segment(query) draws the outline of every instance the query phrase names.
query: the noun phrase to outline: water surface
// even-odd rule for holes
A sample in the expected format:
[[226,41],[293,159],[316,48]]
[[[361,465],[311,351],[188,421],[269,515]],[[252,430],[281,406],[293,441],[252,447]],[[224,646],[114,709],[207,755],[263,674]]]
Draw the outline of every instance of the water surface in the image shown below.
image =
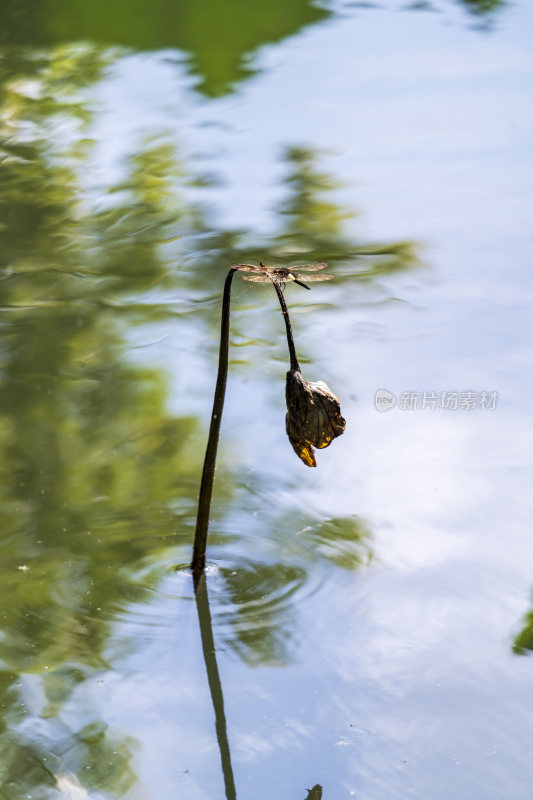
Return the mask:
[[[287,264],[324,259],[337,279],[306,291],[292,284],[285,289],[303,373],[310,380],[325,380],[340,398],[347,432],[317,456],[317,470],[307,469],[294,455],[284,431],[284,383],[288,360],[278,300],[269,287],[234,280],[230,368],[209,537],[207,590],[236,794],[242,798],[302,798],[318,783],[326,798],[422,800],[529,798],[532,772],[531,437],[531,241],[532,13],[526,2],[270,3],[260,7],[235,2],[100,6],[44,1],[33,8],[9,2],[1,48],[0,270],[1,658],[0,797],[10,798],[215,798],[225,793],[213,708],[188,564],[216,369],[221,290],[229,264],[245,261]],[[397,405],[387,413],[376,410],[375,392],[393,393]]]

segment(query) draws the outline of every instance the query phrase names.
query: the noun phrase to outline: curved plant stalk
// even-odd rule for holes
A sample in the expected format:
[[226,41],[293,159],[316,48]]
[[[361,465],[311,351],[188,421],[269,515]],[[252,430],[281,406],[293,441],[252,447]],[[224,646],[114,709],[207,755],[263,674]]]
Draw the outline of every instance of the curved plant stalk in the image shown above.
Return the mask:
[[297,359],[292,332],[292,328],[289,315],[282,288],[279,282],[275,280],[271,280],[277,293],[285,323],[287,340],[290,360],[290,369],[296,371],[300,371],[300,367]]
[[221,330],[218,371],[213,404],[209,434],[203,468],[199,497],[196,527],[193,548],[193,553],[190,567],[192,571],[196,590],[199,578],[205,567],[207,535],[218,444],[227,381],[230,316],[230,301],[232,280],[236,270],[232,266],[225,280],[222,305]]

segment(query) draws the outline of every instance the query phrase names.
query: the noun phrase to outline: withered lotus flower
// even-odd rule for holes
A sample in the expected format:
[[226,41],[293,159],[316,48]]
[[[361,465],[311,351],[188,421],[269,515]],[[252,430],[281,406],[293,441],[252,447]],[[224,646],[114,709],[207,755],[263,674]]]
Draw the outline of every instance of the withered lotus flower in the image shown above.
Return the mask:
[[314,447],[321,449],[328,446],[332,440],[344,432],[346,423],[340,412],[339,400],[323,381],[313,382],[306,381],[299,369],[292,369],[287,373],[286,386],[286,400],[287,406],[286,429],[291,445],[298,456],[307,466],[316,467]]

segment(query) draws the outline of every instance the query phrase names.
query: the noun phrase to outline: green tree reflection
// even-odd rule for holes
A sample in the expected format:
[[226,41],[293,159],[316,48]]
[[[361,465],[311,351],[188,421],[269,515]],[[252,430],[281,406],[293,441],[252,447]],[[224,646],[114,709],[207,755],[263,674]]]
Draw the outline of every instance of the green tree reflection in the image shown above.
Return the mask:
[[521,629],[514,639],[513,648],[513,652],[520,655],[523,655],[533,651],[533,608],[525,615]]
[[262,46],[275,43],[294,35],[307,26],[316,24],[328,18],[331,12],[309,0],[271,0],[267,3],[254,4],[241,0],[141,0],[118,0],[111,4],[96,0],[89,4],[84,0],[31,0],[6,0],[3,4],[3,19],[4,39],[13,44],[37,47],[47,47],[81,41],[87,41],[100,46],[120,46],[138,51],[176,49],[189,53],[188,67],[197,82],[195,87],[211,98],[231,92],[235,85],[255,72],[251,62],[252,55]]
[[[1,778],[10,800],[57,786],[65,791],[79,780],[84,787],[105,790],[113,797],[126,797],[136,778],[131,766],[132,740],[99,720],[97,708],[77,709],[78,728],[72,729],[59,722],[62,708],[85,680],[108,666],[104,652],[116,617],[150,581],[150,571],[161,572],[161,557],[169,561],[180,541],[190,543],[188,526],[199,466],[194,438],[199,424],[194,417],[173,417],[167,410],[168,388],[162,372],[126,359],[126,323],[153,321],[151,305],[116,303],[120,297],[140,296],[167,275],[158,250],[172,207],[162,191],[162,176],[172,176],[168,149],[154,144],[132,160],[129,179],[116,189],[125,195],[123,208],[116,204],[109,213],[91,211],[78,181],[75,152],[58,152],[58,142],[47,136],[57,114],[86,119],[85,109],[71,98],[77,87],[98,74],[94,67],[102,60],[82,49],[71,54],[61,51],[28,67],[4,82],[0,171],[0,302],[2,309],[0,420],[1,623],[2,703],[6,727],[0,731]],[[39,683],[45,704],[39,708],[26,698],[26,682]],[[40,82],[28,92],[21,75]],[[44,737],[41,722],[48,719]]]
[[[491,17],[495,12],[505,8],[508,4],[508,0],[455,0],[456,3],[462,6],[472,15],[481,20],[485,17],[485,23],[489,22]],[[424,11],[445,10],[451,0],[445,0],[442,4],[437,0],[414,0],[404,7],[410,11]],[[481,29],[486,29],[486,25]]]
[[507,6],[507,0],[460,0],[463,5],[472,13],[479,16],[488,15]]
[[[3,41],[15,46],[46,48],[78,42],[88,42],[102,49],[120,46],[126,50],[143,51],[176,49],[185,53],[188,69],[196,81],[195,88],[211,98],[232,92],[236,85],[255,73],[253,58],[262,46],[275,44],[297,34],[306,27],[319,24],[329,19],[334,12],[325,5],[306,0],[271,0],[267,3],[249,3],[244,0],[149,0],[116,0],[111,4],[98,0],[88,3],[83,0],[4,0],[2,7]],[[473,14],[480,18],[489,16],[506,5],[505,0],[458,0]],[[412,3],[409,8],[428,8],[429,3]]]

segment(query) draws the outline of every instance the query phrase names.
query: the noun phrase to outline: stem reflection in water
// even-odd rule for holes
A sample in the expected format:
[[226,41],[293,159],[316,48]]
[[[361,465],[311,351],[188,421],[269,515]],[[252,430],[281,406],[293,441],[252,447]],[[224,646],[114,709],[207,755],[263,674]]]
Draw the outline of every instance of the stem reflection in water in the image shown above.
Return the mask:
[[236,795],[225,716],[222,688],[216,658],[214,641],[205,574],[201,573],[195,576],[195,597],[201,635],[202,647],[211,697],[215,714],[215,723],[217,739],[220,753],[225,786],[226,800],[236,800]]
[[[210,693],[214,709],[216,733],[224,779],[226,800],[233,800],[237,798],[228,737],[222,688],[216,657],[216,653],[205,573],[200,573],[195,581],[195,598],[198,615],[202,646]],[[307,800],[320,800],[322,796],[322,787],[318,784],[308,791]]]

